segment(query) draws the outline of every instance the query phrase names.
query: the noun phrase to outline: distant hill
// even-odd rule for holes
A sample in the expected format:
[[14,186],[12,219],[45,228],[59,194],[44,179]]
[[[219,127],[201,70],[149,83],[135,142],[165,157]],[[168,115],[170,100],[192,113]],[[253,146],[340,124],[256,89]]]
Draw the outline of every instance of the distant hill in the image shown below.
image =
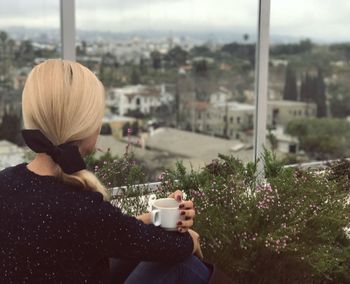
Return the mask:
[[[251,43],[256,42],[256,31],[224,28],[226,29],[189,30],[183,31],[175,31],[171,30],[167,31],[157,30],[138,30],[127,32],[102,31],[96,30],[89,30],[77,29],[77,36],[78,40],[93,41],[107,41],[111,42],[124,41],[136,36],[144,39],[159,40],[172,37],[176,37],[186,41],[190,41],[196,44],[202,44],[206,42],[212,42],[220,44],[235,42],[244,43],[243,35],[248,33],[249,37],[247,42]],[[59,43],[60,39],[60,30],[57,28],[30,28],[18,26],[13,27],[5,27],[0,29],[7,32],[15,39],[21,40],[26,39],[30,39],[45,43]],[[298,42],[307,37],[297,37],[285,35],[277,35],[271,34],[270,41],[272,44],[285,43],[285,44]],[[318,43],[335,43],[325,39],[311,38],[312,41]]]

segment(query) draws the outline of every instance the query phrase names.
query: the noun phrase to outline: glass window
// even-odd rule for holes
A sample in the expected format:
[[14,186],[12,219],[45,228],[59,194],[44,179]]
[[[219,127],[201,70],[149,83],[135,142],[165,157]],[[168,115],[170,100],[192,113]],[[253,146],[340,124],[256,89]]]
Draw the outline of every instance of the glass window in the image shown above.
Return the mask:
[[[245,127],[238,128],[228,117],[236,117],[237,113],[244,111],[249,116],[254,114],[255,53],[258,1],[249,0],[245,1],[211,0],[203,2],[198,0],[178,1],[112,1],[102,0],[97,2],[76,0],[77,35],[77,60],[94,70],[108,90],[112,89],[122,97],[138,95],[149,97],[149,109],[144,108],[141,99],[138,112],[135,106],[129,105],[130,111],[126,115],[138,119],[143,128],[143,133],[137,133],[146,137],[147,157],[154,157],[144,161],[151,170],[157,166],[151,161],[160,161],[163,167],[169,167],[186,155],[187,165],[202,166],[217,157],[218,153],[235,155],[239,158],[253,157],[252,149],[243,148],[233,154],[230,149],[237,143],[229,131],[231,127],[244,136],[247,144],[252,144],[253,138],[252,123],[248,123]],[[122,155],[125,147],[115,146],[126,141],[121,137],[110,137],[103,136],[100,140],[100,148],[110,148],[113,154]],[[109,106],[106,112],[111,121],[120,119],[121,113],[112,114],[112,110],[123,109],[124,99],[114,101],[118,106]],[[134,147],[136,157],[141,159],[146,155]],[[152,170],[149,180],[154,180],[160,173]],[[150,122],[155,122],[160,131],[153,131],[154,127],[149,128]],[[171,153],[171,158],[165,159],[161,151]],[[120,124],[111,122],[111,127],[120,127]],[[207,151],[206,157],[202,156],[203,151]],[[232,138],[232,145],[226,142]],[[112,133],[120,132],[112,129]],[[197,133],[200,129],[201,135]]]
[[[298,0],[292,1],[271,1],[270,57],[269,74],[269,105],[279,105],[279,113],[276,122],[276,128],[273,132],[277,140],[289,141],[289,152],[285,152],[285,148],[277,149],[285,164],[291,163],[302,162],[350,157],[350,125],[349,121],[350,113],[350,37],[348,31],[350,6],[342,0],[326,1],[306,1]],[[269,112],[273,110],[269,108]]]
[[[0,1],[0,140],[7,140],[7,145],[2,152],[0,156],[0,169],[23,162],[24,157],[22,148],[13,147],[8,143],[13,143],[21,147],[23,143],[20,133],[22,127],[21,106],[21,100],[22,90],[27,76],[30,70],[37,64],[48,58],[55,58],[60,57],[60,17],[59,0],[34,0],[30,1],[20,0],[15,0],[11,1]],[[12,128],[14,131],[7,131]]]

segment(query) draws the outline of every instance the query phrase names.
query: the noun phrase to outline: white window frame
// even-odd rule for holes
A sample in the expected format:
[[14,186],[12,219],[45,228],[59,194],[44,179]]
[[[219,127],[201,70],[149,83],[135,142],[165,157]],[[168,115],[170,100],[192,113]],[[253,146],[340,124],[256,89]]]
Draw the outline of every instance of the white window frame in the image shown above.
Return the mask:
[[76,51],[75,44],[76,40],[75,13],[75,0],[60,0],[60,21],[61,35],[62,57],[63,59],[75,61],[76,59]]

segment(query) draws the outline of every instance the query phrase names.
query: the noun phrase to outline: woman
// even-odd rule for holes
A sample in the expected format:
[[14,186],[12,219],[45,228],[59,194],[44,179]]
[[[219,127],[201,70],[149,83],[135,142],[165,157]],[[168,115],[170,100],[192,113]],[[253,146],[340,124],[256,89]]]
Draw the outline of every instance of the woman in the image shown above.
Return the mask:
[[[136,218],[122,214],[120,210],[109,203],[106,189],[92,173],[86,170],[82,157],[93,152],[101,126],[104,113],[104,89],[101,83],[92,72],[78,63],[62,60],[48,60],[35,67],[29,75],[23,91],[22,109],[25,128],[22,132],[25,142],[36,154],[35,159],[28,164],[22,164],[3,170],[0,175],[0,283],[109,283],[109,258],[117,258],[113,265],[122,267],[122,261],[141,262],[131,273],[125,283],[207,283],[210,273],[204,264],[192,255],[200,252],[198,236],[194,231],[189,230],[193,223],[194,210],[192,202],[183,202],[179,203],[186,217],[184,221],[179,221],[179,232],[167,232],[150,224],[150,215],[146,213]],[[181,192],[176,192],[170,196],[181,200]],[[115,282],[120,281],[117,274]]]

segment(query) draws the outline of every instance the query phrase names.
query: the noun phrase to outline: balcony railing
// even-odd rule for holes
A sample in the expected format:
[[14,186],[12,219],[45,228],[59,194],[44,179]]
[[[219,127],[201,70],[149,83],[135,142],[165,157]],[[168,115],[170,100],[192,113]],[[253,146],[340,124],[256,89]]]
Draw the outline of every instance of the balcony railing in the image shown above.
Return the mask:
[[[111,194],[112,198],[117,196],[121,196],[125,190],[129,189],[130,190],[137,190],[141,188],[143,189],[147,188],[148,192],[151,193],[155,193],[159,188],[162,184],[162,182],[149,182],[151,183],[139,184],[135,185],[127,187],[128,186],[117,187],[111,188]],[[323,161],[311,162],[296,164],[285,165],[284,167],[287,168],[291,167],[295,168],[297,167],[303,169],[319,170],[321,171],[331,164],[341,160],[337,159],[338,160],[327,160]],[[346,158],[342,160],[350,161],[350,158]]]

